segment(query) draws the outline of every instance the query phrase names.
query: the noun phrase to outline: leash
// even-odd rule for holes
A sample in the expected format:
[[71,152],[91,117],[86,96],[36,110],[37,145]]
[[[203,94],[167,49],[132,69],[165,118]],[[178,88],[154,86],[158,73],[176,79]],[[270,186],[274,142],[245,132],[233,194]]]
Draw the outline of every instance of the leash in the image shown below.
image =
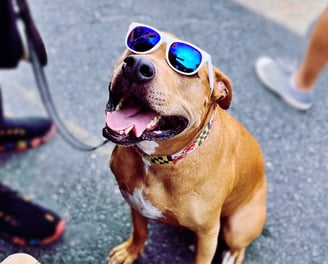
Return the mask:
[[105,140],[99,144],[95,146],[89,146],[82,142],[72,135],[70,131],[66,127],[59,116],[55,107],[50,93],[45,75],[33,45],[32,41],[28,38],[28,43],[31,60],[32,65],[35,77],[43,103],[45,107],[47,112],[55,124],[59,132],[67,143],[73,147],[79,150],[84,151],[93,151],[97,149],[106,144],[110,140]]
[[33,32],[31,31],[35,30],[28,6],[25,0],[17,0],[17,4],[19,11],[19,16],[23,21],[25,25],[25,32],[27,40],[27,43],[30,55],[30,58],[34,74],[41,98],[45,108],[48,114],[55,124],[59,132],[67,143],[73,147],[79,150],[84,151],[93,151],[106,144],[110,140],[106,140],[99,144],[95,146],[90,146],[82,142],[72,135],[66,127],[59,116],[55,107],[51,96],[46,78],[43,69],[43,65],[45,65],[47,59],[46,54],[44,49],[44,54],[38,55],[32,39]]

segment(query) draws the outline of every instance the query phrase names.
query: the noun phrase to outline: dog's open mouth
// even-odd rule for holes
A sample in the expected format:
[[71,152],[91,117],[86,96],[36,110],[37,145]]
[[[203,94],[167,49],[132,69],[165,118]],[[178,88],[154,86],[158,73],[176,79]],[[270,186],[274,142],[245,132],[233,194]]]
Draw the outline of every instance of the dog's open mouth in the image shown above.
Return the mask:
[[103,130],[103,136],[117,144],[126,145],[132,145],[144,140],[153,141],[165,140],[175,136],[182,132],[186,127],[188,123],[186,118],[179,116],[164,116],[156,112],[136,98],[132,97],[128,97],[128,99],[123,99],[115,106],[111,101],[109,104],[109,108],[106,114],[106,126]]

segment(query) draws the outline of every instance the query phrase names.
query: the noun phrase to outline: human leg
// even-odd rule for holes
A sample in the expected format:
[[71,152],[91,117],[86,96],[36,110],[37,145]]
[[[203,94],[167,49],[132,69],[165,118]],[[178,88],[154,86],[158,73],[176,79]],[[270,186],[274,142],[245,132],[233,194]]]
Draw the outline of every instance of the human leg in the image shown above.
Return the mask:
[[301,63],[298,68],[292,68],[285,60],[277,60],[264,56],[257,59],[255,67],[257,75],[262,83],[269,89],[283,98],[288,104],[297,109],[302,110],[307,110],[312,106],[314,94],[313,87],[316,80],[328,61],[328,36],[326,33],[328,26],[328,7],[319,18],[313,30],[309,41],[308,46]]
[[328,28],[328,9],[327,7],[319,18],[312,32],[305,55],[302,61],[300,67],[296,71],[294,77],[295,82],[296,86],[302,90],[308,91],[312,89],[313,86],[319,75],[325,66],[328,60],[328,36],[327,32]]
[[[43,43],[39,34],[33,22],[29,9],[25,0],[16,0],[19,7],[19,15],[16,14],[13,5],[13,0],[0,0],[0,68],[4,68],[7,69],[16,67],[22,58],[24,53],[22,37],[19,32],[17,24],[18,15],[22,17],[25,24],[25,32],[29,35],[35,46],[42,65],[45,65],[47,59]],[[24,118],[7,118],[3,112],[2,98],[0,90],[0,152],[7,151],[22,151],[34,147],[36,147],[49,140],[54,133],[55,127],[52,122],[52,121],[47,118],[38,118],[34,117]]]
[[[61,235],[65,227],[65,223],[61,218],[51,211],[31,202],[21,195],[0,183],[0,238],[19,245],[43,245],[51,243]],[[21,151],[32,147],[36,147],[45,142],[53,135],[55,128],[51,120],[44,118],[9,118],[4,115],[0,90],[0,151]],[[16,67],[23,56],[24,51],[23,44],[17,25],[17,17],[14,10],[12,0],[0,0],[0,68],[4,68],[8,69]],[[31,23],[26,25],[27,31],[36,33],[32,29]],[[25,0],[17,0],[24,6]],[[42,65],[46,62],[45,60]]]
[[0,68],[15,68],[21,59],[23,55],[23,48],[22,44],[17,27],[16,22],[16,15],[12,4],[12,0],[2,0],[0,3],[0,40],[1,38],[0,45]]

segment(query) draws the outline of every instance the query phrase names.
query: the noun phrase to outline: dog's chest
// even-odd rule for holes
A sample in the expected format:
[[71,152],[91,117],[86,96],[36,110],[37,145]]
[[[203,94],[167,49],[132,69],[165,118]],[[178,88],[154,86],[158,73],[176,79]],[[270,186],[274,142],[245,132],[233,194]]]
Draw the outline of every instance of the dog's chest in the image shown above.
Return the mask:
[[145,217],[153,219],[160,219],[164,217],[163,213],[157,208],[153,205],[151,201],[147,200],[143,194],[141,189],[137,188],[135,188],[132,194],[126,191],[121,189],[121,192],[126,201],[128,202],[130,206],[136,210],[142,215]]

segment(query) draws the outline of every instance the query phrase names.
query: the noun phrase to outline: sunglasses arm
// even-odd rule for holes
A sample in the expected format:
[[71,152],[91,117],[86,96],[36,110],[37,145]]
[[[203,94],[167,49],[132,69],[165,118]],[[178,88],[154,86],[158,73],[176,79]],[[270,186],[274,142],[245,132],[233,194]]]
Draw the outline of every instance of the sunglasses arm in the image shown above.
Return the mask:
[[208,56],[207,61],[208,71],[209,83],[211,91],[211,95],[212,94],[214,87],[214,72],[212,63],[211,58],[212,57]]

